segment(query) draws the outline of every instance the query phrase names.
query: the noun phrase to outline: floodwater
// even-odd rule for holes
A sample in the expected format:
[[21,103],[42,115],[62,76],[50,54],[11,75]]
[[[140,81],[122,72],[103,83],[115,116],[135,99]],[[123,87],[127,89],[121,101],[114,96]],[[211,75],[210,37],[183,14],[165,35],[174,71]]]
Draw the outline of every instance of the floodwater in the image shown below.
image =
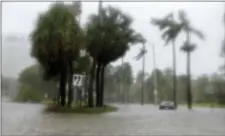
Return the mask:
[[196,108],[190,111],[185,107],[179,107],[179,109],[175,111],[160,111],[155,107],[150,105],[146,105],[142,106],[137,104],[127,105],[116,105],[120,108],[117,112],[113,112],[104,114],[93,115],[75,114],[43,113],[44,106],[39,104],[29,104],[7,103],[2,103],[2,129],[3,135],[165,135],[225,135],[225,109],[218,109]]

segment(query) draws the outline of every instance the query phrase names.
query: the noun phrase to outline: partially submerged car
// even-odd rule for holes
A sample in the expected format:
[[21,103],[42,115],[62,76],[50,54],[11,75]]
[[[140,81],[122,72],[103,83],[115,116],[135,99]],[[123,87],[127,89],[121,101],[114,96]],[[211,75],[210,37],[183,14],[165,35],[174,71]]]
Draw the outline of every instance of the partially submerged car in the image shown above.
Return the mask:
[[160,103],[159,108],[161,110],[172,110],[176,109],[174,102],[168,101],[164,101]]

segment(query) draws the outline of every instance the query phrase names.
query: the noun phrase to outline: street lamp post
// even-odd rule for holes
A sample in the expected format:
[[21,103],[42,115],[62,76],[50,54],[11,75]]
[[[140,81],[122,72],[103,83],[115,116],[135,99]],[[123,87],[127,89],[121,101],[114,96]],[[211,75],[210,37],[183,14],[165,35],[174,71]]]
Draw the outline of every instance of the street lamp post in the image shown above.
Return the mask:
[[[143,72],[142,81],[142,86],[141,99],[141,103],[143,106],[144,102],[144,86],[145,72],[145,54],[144,52],[143,57],[142,68]],[[146,51],[145,46],[145,44],[143,44],[143,51]]]
[[154,44],[152,44],[152,46],[153,50],[152,48],[153,54],[153,59],[154,73],[154,101],[157,106],[158,102],[158,93],[157,88],[158,90],[157,79],[156,67],[156,63],[155,59],[156,59],[155,55],[155,51]]

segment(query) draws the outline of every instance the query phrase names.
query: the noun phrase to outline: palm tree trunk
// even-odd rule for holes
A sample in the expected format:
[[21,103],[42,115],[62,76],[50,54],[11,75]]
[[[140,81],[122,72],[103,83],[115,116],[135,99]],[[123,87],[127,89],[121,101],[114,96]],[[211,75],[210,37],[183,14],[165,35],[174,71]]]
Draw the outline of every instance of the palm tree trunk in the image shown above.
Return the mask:
[[172,43],[172,47],[173,59],[173,97],[175,108],[177,108],[177,87],[176,72],[176,53],[175,42],[173,39]]
[[100,103],[100,83],[99,85],[100,81],[100,74],[101,70],[100,72],[101,69],[101,65],[99,64],[97,64],[97,68],[96,79],[96,107],[100,107],[101,106]]
[[192,109],[192,99],[191,84],[191,80],[190,65],[190,52],[187,52],[187,97],[188,109]]
[[101,75],[100,78],[100,94],[99,92],[100,96],[100,105],[101,107],[104,106],[104,77],[105,65],[102,65],[100,75]]
[[60,85],[59,89],[60,91],[61,105],[64,106],[65,106],[65,96],[66,92],[65,94],[66,84],[67,71],[67,67],[65,62],[64,55],[61,55],[61,64],[60,79]]
[[130,84],[128,85],[127,94],[127,102],[129,105],[130,92]]
[[[120,87],[121,90],[120,91],[123,97],[123,103],[125,103],[125,99],[124,86],[124,76],[123,78],[124,74],[120,75],[122,76],[121,81],[121,89]],[[122,68],[123,70],[124,58],[123,56],[121,60],[122,64],[121,62]]]
[[89,107],[93,107],[93,86],[95,74],[96,68],[96,61],[94,58],[93,62],[90,75],[90,78],[88,92],[88,105]]
[[71,107],[71,106],[73,99],[73,83],[72,85],[73,79],[73,70],[72,61],[70,61],[69,64],[69,70],[68,85],[68,101],[67,106],[70,107]]

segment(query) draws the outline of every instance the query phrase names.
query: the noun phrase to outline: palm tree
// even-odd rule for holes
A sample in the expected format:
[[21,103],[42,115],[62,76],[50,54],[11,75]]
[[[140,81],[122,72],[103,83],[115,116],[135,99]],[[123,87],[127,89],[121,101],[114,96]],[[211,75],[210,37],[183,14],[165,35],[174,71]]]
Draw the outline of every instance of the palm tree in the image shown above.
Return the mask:
[[90,20],[87,25],[88,48],[88,51],[91,56],[96,60],[98,68],[97,67],[96,80],[96,84],[98,87],[96,85],[97,96],[96,102],[96,106],[102,107],[104,102],[103,100],[104,92],[104,75],[105,67],[111,62],[115,61],[124,55],[131,45],[138,43],[142,39],[141,35],[136,32],[135,31],[135,30],[130,27],[132,23],[132,18],[121,11],[118,9],[110,6],[101,10],[101,15],[94,15],[90,16]]
[[187,98],[188,108],[191,109],[192,107],[192,102],[191,79],[190,62],[190,53],[194,51],[196,47],[196,45],[195,44],[191,44],[191,39],[190,34],[192,33],[196,35],[201,39],[203,40],[204,39],[204,35],[200,31],[196,29],[191,26],[189,20],[188,20],[185,12],[183,11],[179,11],[179,20],[181,21],[181,25],[182,29],[186,34],[186,40],[181,48],[181,50],[182,50],[187,53]]
[[64,4],[56,3],[46,12],[40,15],[37,21],[37,25],[31,35],[32,46],[32,50],[31,54],[40,64],[45,74],[46,79],[51,79],[59,75],[60,85],[59,87],[61,100],[61,105],[65,106],[65,96],[66,98],[65,90],[68,73],[68,62],[70,61],[69,57],[75,59],[77,53],[80,49],[80,44],[77,44],[80,37],[80,28],[73,15],[69,12],[67,8]]
[[143,74],[142,79],[142,87],[141,91],[142,89],[141,96],[141,105],[145,104],[144,103],[144,85],[145,71],[145,55],[147,52],[145,45],[146,41],[144,40],[142,43],[143,47],[141,48],[139,53],[138,54],[135,58],[136,60],[140,60],[138,59],[143,58],[142,63],[142,70]]
[[178,35],[181,31],[181,25],[173,19],[173,14],[171,13],[162,19],[157,19],[153,18],[151,23],[159,27],[161,31],[165,30],[162,35],[162,37],[165,41],[165,45],[166,45],[170,42],[172,42],[172,46],[173,62],[173,97],[175,106],[177,109],[177,97],[176,99],[177,91],[177,87],[176,70],[176,54],[175,45],[175,41]]

